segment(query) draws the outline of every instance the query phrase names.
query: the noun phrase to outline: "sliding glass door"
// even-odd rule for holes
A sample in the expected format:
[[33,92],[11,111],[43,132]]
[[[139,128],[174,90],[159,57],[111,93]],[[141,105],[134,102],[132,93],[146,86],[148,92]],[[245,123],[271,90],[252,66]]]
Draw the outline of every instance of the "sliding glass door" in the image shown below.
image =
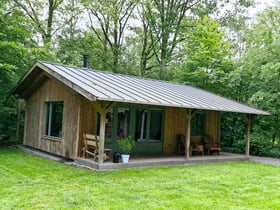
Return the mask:
[[124,106],[116,106],[114,109],[113,135],[115,136],[115,140],[117,141],[122,138],[129,136],[129,135],[133,137],[136,143],[136,146],[133,151],[133,154],[142,154],[157,155],[162,154],[162,148],[163,118],[163,109],[156,109],[144,107]]

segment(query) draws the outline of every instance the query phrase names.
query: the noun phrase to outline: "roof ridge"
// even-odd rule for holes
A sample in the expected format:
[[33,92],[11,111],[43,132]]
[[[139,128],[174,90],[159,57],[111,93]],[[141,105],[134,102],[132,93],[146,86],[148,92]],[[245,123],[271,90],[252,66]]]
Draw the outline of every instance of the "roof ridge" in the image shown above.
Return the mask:
[[117,73],[109,71],[103,70],[94,69],[81,67],[70,65],[63,64],[59,63],[57,63],[46,61],[37,61],[37,62],[42,64],[46,63],[48,64],[61,66],[65,67],[69,67],[81,70],[86,70],[108,74],[123,76],[128,77],[139,79],[150,80],[152,81],[163,82],[167,83],[180,85],[193,87],[194,88],[199,88],[192,85],[183,84],[178,82],[162,80],[153,78],[145,77],[138,76],[132,75],[121,73]]

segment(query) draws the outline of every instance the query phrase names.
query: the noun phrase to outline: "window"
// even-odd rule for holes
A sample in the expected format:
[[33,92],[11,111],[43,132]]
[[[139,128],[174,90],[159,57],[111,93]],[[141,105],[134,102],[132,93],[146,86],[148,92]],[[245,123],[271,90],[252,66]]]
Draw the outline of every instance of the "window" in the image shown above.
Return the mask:
[[117,125],[117,139],[119,139],[127,137],[129,135],[130,127],[130,109],[128,108],[118,108],[117,111],[117,116],[118,120]]
[[136,109],[135,126],[135,140],[139,142],[142,141],[146,141],[147,139],[150,141],[159,141],[161,140],[162,126],[162,115],[163,111],[162,110],[150,109]]
[[107,138],[112,138],[119,139],[124,138],[130,135],[138,142],[148,142],[146,141],[155,142],[160,142],[162,137],[163,117],[163,109],[155,109],[130,106],[124,107],[120,106],[116,106],[112,111],[107,113],[107,121],[106,125],[105,132]]
[[136,112],[136,118],[135,125],[136,123],[135,130],[135,139],[138,141],[145,141],[146,139],[146,135],[147,117],[148,111],[143,109],[137,109]]
[[63,111],[63,102],[59,101],[55,101],[57,102],[46,102],[45,105],[45,136],[59,138],[63,137],[62,136],[62,129]]
[[162,126],[162,110],[151,110],[150,119],[150,140],[155,140],[159,141],[161,140]]
[[205,112],[197,112],[193,118],[191,122],[191,133],[194,135],[202,135],[202,137],[205,133]]
[[[112,138],[112,134],[113,120],[113,110],[112,110],[106,114],[107,123],[105,125],[105,138]],[[98,128],[97,132],[99,136],[100,128],[100,115],[98,112]]]

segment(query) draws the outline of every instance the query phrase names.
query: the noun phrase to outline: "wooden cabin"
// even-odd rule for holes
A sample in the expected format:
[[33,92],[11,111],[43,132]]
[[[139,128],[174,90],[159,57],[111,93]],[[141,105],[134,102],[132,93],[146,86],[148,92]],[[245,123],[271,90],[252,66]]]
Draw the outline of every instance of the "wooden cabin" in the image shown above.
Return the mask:
[[[97,71],[51,63],[37,62],[21,80],[13,92],[26,101],[26,107],[24,137],[23,144],[35,148],[64,157],[71,158],[82,157],[83,133],[101,135],[101,151],[106,147],[118,152],[116,141],[121,138],[130,135],[135,139],[136,143],[133,153],[139,155],[170,155],[183,152],[188,156],[189,150],[184,150],[192,144],[202,144],[205,134],[212,136],[216,141],[220,141],[220,115],[222,111],[245,113],[248,120],[254,114],[268,115],[269,113],[262,111],[197,88],[180,84],[156,80],[140,78],[107,72]],[[185,137],[184,145],[180,145],[177,138],[181,135]]]

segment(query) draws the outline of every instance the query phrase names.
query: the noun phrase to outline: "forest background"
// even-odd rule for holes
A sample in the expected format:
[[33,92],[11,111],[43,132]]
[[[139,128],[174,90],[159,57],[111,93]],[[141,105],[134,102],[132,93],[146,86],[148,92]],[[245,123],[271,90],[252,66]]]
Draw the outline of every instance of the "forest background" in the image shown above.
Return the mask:
[[[10,144],[22,140],[24,111],[17,115],[19,104],[16,97],[10,93],[20,79],[37,60],[41,60],[78,66],[83,66],[82,55],[89,55],[89,68],[144,77],[177,82],[196,86],[253,106],[269,111],[271,116],[257,116],[253,123],[251,141],[251,154],[258,155],[280,157],[279,130],[280,98],[280,4],[277,0],[273,7],[269,7],[255,16],[254,20],[250,19],[249,10],[255,6],[255,0],[99,0],[1,0],[0,6],[0,144]],[[223,151],[244,152],[245,144],[245,128],[242,115],[233,113],[223,113],[221,126],[222,132],[221,139]],[[20,133],[15,133],[18,126]],[[21,122],[17,125],[18,118]]]

